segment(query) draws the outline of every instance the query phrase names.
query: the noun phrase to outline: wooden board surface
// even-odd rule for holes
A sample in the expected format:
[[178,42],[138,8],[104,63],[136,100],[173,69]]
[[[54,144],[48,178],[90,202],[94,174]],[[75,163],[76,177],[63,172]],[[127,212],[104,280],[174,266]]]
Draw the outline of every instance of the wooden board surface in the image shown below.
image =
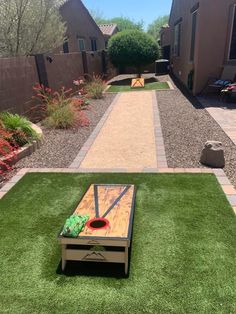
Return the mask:
[[134,78],[136,79],[132,79],[131,86],[133,88],[137,88],[146,86],[145,85],[145,83],[144,78]]
[[[109,227],[105,229],[92,230],[86,226],[83,232],[80,233],[79,237],[84,237],[82,236],[91,237],[125,238],[128,238],[129,234],[129,230],[132,226],[133,211],[134,191],[134,185],[91,185],[86,193],[80,202],[74,213],[81,215],[89,214],[90,219],[96,218],[106,218],[109,222]],[[98,208],[96,213],[95,204],[95,188],[97,188],[98,202]],[[113,208],[106,214],[106,213],[111,206],[114,205],[114,202],[117,202]]]

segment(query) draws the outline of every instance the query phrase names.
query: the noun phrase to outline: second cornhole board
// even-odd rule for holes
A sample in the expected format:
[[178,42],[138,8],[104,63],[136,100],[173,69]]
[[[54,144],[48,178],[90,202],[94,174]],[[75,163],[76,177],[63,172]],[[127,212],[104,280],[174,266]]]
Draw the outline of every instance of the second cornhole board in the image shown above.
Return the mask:
[[145,83],[144,78],[134,78],[136,79],[132,79],[131,86],[131,88],[141,88],[145,86]]
[[[135,190],[134,185],[112,184],[92,184],[89,188],[74,211],[74,214],[84,215],[86,214],[91,217],[84,229],[77,238],[70,238],[64,237],[60,234],[58,238],[62,248],[62,268],[64,271],[67,260],[80,261],[103,262],[125,263],[125,272],[127,275],[128,269],[128,255],[131,239],[133,219],[134,212]],[[95,228],[101,224],[105,224],[100,228]]]

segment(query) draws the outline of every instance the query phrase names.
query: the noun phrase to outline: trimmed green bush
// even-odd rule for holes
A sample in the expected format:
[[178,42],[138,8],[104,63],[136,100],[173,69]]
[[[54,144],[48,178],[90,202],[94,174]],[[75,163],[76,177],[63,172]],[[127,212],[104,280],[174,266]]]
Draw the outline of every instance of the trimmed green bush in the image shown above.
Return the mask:
[[154,39],[149,35],[143,32],[136,30],[127,30],[129,31],[124,31],[116,34],[110,39],[108,47],[108,51],[111,61],[115,66],[119,67],[132,66],[136,67],[139,73],[140,67],[151,63],[155,61],[158,57],[158,46]]

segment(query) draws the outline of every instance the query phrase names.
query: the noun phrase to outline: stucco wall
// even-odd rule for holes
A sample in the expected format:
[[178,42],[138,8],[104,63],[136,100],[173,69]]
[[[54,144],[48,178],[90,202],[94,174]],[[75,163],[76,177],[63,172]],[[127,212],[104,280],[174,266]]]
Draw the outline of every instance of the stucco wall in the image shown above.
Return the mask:
[[196,54],[197,56],[195,65],[197,69],[196,73],[194,91],[195,93],[199,93],[206,84],[208,79],[210,76],[217,77],[221,76],[224,65],[228,63],[229,40],[232,20],[233,4],[236,4],[235,0],[214,0],[214,3],[210,0],[201,1],[199,9],[200,22],[198,28]]
[[69,40],[69,52],[77,52],[78,50],[77,42],[77,38],[83,38],[85,42],[85,51],[92,51],[91,44],[91,38],[96,38],[97,42],[97,50],[105,50],[105,41],[102,33],[99,28],[86,9],[80,0],[70,0],[61,7],[60,11],[64,21],[66,22],[67,28],[67,36]]
[[[235,0],[178,0],[174,0],[170,21],[171,33],[171,58],[173,73],[187,86],[189,72],[194,69],[194,80],[193,93],[195,94],[199,93],[206,84],[210,76],[220,77],[224,64],[227,63],[227,58],[232,17],[232,5],[236,3]],[[190,62],[190,53],[192,30],[192,17],[191,10],[198,2],[199,4],[196,29],[195,52],[194,62]],[[174,24],[182,17],[181,26],[180,57],[174,56],[173,50],[174,44]]]
[[170,27],[162,27],[160,33],[161,43],[160,41],[161,47],[169,46],[171,43],[171,31]]
[[0,73],[1,71],[0,80],[0,111],[8,110],[17,113],[23,113],[28,112],[32,106],[32,99],[33,93],[32,86],[38,82],[38,78],[35,61],[35,57],[20,57],[16,58],[0,58]]
[[73,87],[73,80],[77,79],[84,74],[83,68],[82,57],[82,53],[71,53],[67,54],[59,54],[52,56],[54,62],[50,63],[45,59],[46,70],[48,78],[49,85],[52,89],[57,90],[64,86],[67,88]]

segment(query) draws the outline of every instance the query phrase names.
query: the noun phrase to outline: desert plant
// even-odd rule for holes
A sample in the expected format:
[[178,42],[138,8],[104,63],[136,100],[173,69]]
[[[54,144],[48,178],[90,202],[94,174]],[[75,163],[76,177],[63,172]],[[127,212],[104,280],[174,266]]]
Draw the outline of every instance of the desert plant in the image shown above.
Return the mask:
[[21,146],[29,142],[34,139],[38,138],[38,136],[34,129],[33,129],[29,120],[28,119],[17,114],[13,114],[8,112],[2,112],[0,115],[0,119],[2,122],[3,127],[7,130],[11,132],[12,136],[12,138],[15,142]]
[[103,96],[103,92],[105,88],[105,84],[103,80],[98,76],[93,76],[92,80],[87,83],[85,87],[85,88],[87,95],[88,98],[97,99],[101,99]]
[[89,121],[83,111],[87,105],[84,99],[76,98],[73,95],[72,89],[66,89],[63,86],[59,91],[53,92],[52,90],[41,85],[38,85],[34,87],[36,94],[35,98],[39,100],[41,104],[41,110],[44,114],[43,122],[47,127],[64,129],[73,127],[89,125]]
[[135,30],[131,30],[118,33],[111,38],[109,42],[108,48],[108,52],[112,63],[116,66],[121,68],[127,66],[133,66],[137,68],[137,72],[140,77],[141,67],[153,62],[158,58],[158,46],[154,39],[149,35],[143,32]]

